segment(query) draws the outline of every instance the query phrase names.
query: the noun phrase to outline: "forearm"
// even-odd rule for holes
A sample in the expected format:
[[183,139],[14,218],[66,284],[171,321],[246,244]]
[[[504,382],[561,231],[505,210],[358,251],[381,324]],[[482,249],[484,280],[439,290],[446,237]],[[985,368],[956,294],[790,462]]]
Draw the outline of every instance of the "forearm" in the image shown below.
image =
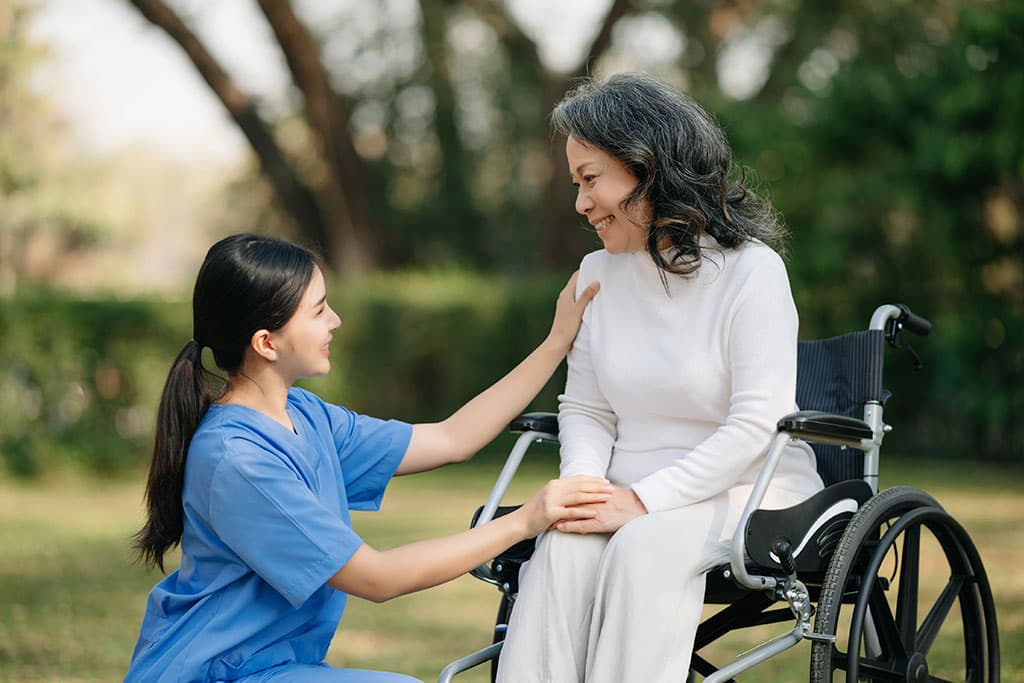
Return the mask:
[[458,460],[467,458],[494,439],[514,418],[518,416],[545,385],[564,357],[564,348],[547,338],[514,369],[493,385],[466,404],[440,424]]
[[496,437],[525,407],[543,387],[565,355],[562,348],[547,339],[514,369],[493,385],[467,403],[447,419],[437,423],[414,424],[412,438],[405,457],[396,472],[397,476],[430,470],[451,463],[465,461]]
[[590,325],[584,325],[568,358],[568,368],[565,392],[559,396],[558,418],[561,462],[560,471],[562,477],[578,474],[606,475],[617,433],[618,418],[600,387],[590,353]]
[[581,474],[604,476],[607,472],[616,436],[617,419],[614,413],[606,408],[606,404],[584,405],[580,400],[573,400],[567,395],[562,395],[559,408],[560,476],[565,477]]
[[404,458],[396,473],[400,475],[428,470],[453,462],[464,461],[496,437],[505,426],[525,408],[547,382],[566,354],[578,332],[583,311],[598,289],[596,281],[586,288],[575,299],[576,277],[575,273],[560,294],[556,306],[555,318],[548,337],[514,369],[496,383],[469,402],[443,422],[415,425],[411,441]]
[[328,581],[328,585],[353,595],[376,602],[382,602],[395,597],[438,585],[458,577],[492,558],[505,549],[527,536],[527,525],[524,515],[517,511],[482,526],[455,535],[421,541],[384,551],[378,551],[366,545],[362,546],[338,573]]

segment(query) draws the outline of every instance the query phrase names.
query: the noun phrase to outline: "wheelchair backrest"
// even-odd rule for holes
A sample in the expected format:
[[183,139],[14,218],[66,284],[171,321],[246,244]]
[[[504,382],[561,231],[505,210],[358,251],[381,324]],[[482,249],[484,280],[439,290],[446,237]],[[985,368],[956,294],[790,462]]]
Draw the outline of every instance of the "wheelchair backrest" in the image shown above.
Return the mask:
[[[800,410],[815,410],[861,418],[867,401],[884,402],[888,395],[882,386],[885,339],[883,330],[864,330],[826,339],[799,342],[798,350],[796,400]],[[864,454],[859,450],[821,444],[811,444],[816,454],[818,470],[826,486],[850,479],[861,479],[864,475]]]

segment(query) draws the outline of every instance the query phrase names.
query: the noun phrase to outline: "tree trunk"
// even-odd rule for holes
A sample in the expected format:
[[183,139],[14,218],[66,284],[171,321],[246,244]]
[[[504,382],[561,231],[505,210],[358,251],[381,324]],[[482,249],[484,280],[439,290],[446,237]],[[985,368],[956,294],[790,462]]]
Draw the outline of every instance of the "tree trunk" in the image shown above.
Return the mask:
[[448,11],[452,4],[451,0],[419,0],[425,55],[430,68],[429,83],[434,96],[434,129],[442,157],[442,163],[437,196],[441,201],[440,211],[441,219],[435,227],[443,240],[451,244],[471,236],[471,243],[461,245],[462,251],[473,261],[479,263],[485,260],[487,251],[485,241],[477,237],[483,233],[477,227],[482,220],[473,198],[470,177],[472,161],[460,136],[455,92],[451,79],[448,38]]
[[347,214],[339,209],[335,195],[342,196],[334,182],[313,187],[301,178],[276,141],[269,125],[259,114],[256,102],[239,88],[199,39],[163,0],[128,0],[150,22],[161,29],[181,47],[204,80],[221,102],[245,137],[259,160],[261,171],[271,186],[280,205],[295,224],[297,230],[304,240],[319,246],[328,265],[335,267],[343,266],[364,267],[371,262],[357,240],[351,240],[357,245],[350,250],[342,248],[349,246],[341,241],[348,235],[337,227],[342,221],[337,216]]
[[288,0],[258,0],[259,5],[272,29],[282,50],[296,86],[304,96],[306,121],[312,132],[318,155],[326,170],[316,182],[316,192],[329,227],[329,239],[323,246],[332,263],[348,271],[363,270],[372,265],[371,219],[367,199],[369,195],[368,172],[354,148],[348,126],[348,114],[342,100],[331,87],[329,75],[321,60],[320,47],[316,38],[298,18]]

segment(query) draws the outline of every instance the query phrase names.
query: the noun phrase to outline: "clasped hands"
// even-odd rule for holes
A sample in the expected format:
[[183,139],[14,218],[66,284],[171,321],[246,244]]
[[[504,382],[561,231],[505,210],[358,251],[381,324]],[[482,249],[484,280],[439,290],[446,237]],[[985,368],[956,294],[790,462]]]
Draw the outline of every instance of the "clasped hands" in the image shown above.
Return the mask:
[[632,489],[615,486],[603,477],[578,475],[565,478],[551,480],[515,513],[526,523],[525,536],[535,536],[543,531],[553,529],[568,533],[613,533],[631,520],[648,511]]
[[614,487],[609,497],[601,502],[586,503],[575,507],[594,512],[594,517],[584,518],[564,519],[554,523],[551,528],[562,532],[583,534],[594,533],[613,533],[633,519],[648,512],[646,508],[633,489],[626,487]]

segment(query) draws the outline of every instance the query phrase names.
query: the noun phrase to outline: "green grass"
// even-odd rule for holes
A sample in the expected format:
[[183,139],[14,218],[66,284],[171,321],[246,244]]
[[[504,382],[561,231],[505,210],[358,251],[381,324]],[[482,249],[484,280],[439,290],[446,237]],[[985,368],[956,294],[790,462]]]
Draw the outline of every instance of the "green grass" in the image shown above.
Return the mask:
[[[98,482],[88,478],[61,476],[30,485],[0,480],[0,681],[112,681],[124,676],[148,590],[159,577],[133,564],[127,543],[141,521],[141,481]],[[333,665],[403,671],[430,682],[449,661],[489,643],[498,591],[468,576],[444,586],[378,606],[353,598],[328,657]],[[1024,484],[1024,471],[954,463],[887,463],[883,467],[883,487],[907,483],[931,492],[968,529],[981,551],[998,604],[1004,681],[1024,680],[1024,508],[1019,492]],[[394,481],[380,513],[356,513],[355,526],[369,543],[382,547],[465,529],[472,510],[482,502],[499,466],[490,460]],[[803,644],[754,670],[745,680],[806,681],[807,644]],[[509,499],[521,501],[554,470],[554,457],[549,450],[529,466],[515,485]],[[787,627],[778,625],[756,634],[735,634],[708,656],[720,663]],[[468,683],[487,681],[485,666],[457,678]]]

